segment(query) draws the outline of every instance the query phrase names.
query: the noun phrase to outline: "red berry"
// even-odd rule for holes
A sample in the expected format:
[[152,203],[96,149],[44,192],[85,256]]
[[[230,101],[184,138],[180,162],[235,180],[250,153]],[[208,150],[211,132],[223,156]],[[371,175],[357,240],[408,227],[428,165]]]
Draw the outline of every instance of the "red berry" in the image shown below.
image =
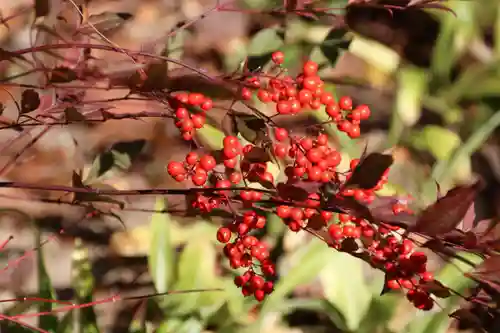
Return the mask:
[[315,62],[310,60],[304,63],[302,71],[305,76],[313,76],[317,74],[318,68],[318,64]]
[[307,89],[303,89],[299,91],[298,96],[298,100],[301,104],[305,105],[309,104],[312,100],[313,97],[311,91]]
[[347,96],[344,96],[340,98],[339,103],[339,107],[344,110],[348,111],[352,110],[353,104],[353,102],[351,98]]
[[198,186],[201,186],[205,184],[207,180],[207,174],[203,172],[199,172],[199,169],[191,178],[194,184]]
[[186,171],[182,163],[173,161],[168,163],[167,169],[168,173],[173,177],[186,173]]
[[176,113],[175,114],[176,118],[181,119],[187,118],[189,115],[189,113],[187,109],[183,107],[180,107],[176,109]]
[[370,108],[366,105],[361,105],[357,107],[356,110],[358,110],[360,115],[360,120],[365,120],[369,118],[371,113]]
[[205,155],[200,158],[200,167],[205,170],[208,171],[209,171],[215,168],[216,164],[216,161],[214,157],[210,155]]
[[395,290],[400,289],[400,286],[397,280],[398,279],[392,279],[387,281],[387,286],[390,290],[391,289]]
[[200,114],[194,114],[193,116],[192,114],[191,120],[193,124],[194,128],[199,129],[203,127],[205,123],[206,120],[204,115]]
[[340,109],[338,105],[339,104],[333,103],[328,105],[327,105],[325,110],[330,117],[335,118],[335,117],[340,115]]
[[201,109],[205,111],[208,111],[212,109],[213,107],[213,101],[210,99],[206,98],[204,102],[201,105]]
[[249,88],[243,87],[241,91],[241,96],[243,100],[250,100],[252,96],[252,92]]
[[191,152],[187,154],[186,159],[185,159],[187,164],[191,165],[195,165],[198,161],[198,154],[194,152]]
[[242,176],[240,172],[232,172],[229,177],[229,180],[234,184],[239,184],[241,182],[242,178]]
[[263,288],[265,281],[262,277],[258,275],[254,275],[250,280],[249,282],[251,286],[254,290],[259,290]]
[[190,93],[188,96],[188,103],[195,106],[203,103],[205,99],[204,95],[200,93]]
[[308,160],[313,163],[317,163],[322,160],[323,154],[320,149],[316,148],[313,148],[309,150],[306,155]]
[[282,128],[275,127],[277,128],[274,129],[274,133],[276,140],[281,141],[283,141],[287,139],[288,137],[288,132],[286,129]]
[[224,227],[220,227],[217,232],[217,240],[222,243],[226,243],[229,242],[230,239],[232,234],[229,228]]
[[352,138],[358,138],[360,135],[360,127],[357,125],[353,125],[348,132],[349,137]]
[[276,111],[281,114],[287,114],[291,112],[291,105],[289,101],[281,101],[277,103],[276,107]]
[[287,154],[287,146],[279,143],[274,145],[274,155],[275,153],[276,157],[281,158],[285,157]]
[[257,93],[257,96],[261,102],[266,103],[271,101],[272,100],[271,95],[268,91],[263,89],[259,89]]
[[255,299],[259,302],[263,301],[265,299],[265,295],[266,295],[264,290],[262,290],[258,289],[260,290],[255,290],[254,295]]
[[333,224],[328,228],[328,232],[330,236],[333,240],[339,240],[343,238],[343,233],[342,229],[339,225],[335,224]]
[[335,99],[333,95],[329,92],[323,92],[320,97],[320,99],[321,103],[328,106],[328,105],[332,105],[335,104]]
[[271,57],[272,61],[277,65],[281,65],[284,61],[284,53],[280,51],[277,51],[273,53]]
[[291,212],[291,208],[289,206],[281,205],[282,206],[278,206],[276,210],[276,213],[280,218],[285,219],[289,217]]

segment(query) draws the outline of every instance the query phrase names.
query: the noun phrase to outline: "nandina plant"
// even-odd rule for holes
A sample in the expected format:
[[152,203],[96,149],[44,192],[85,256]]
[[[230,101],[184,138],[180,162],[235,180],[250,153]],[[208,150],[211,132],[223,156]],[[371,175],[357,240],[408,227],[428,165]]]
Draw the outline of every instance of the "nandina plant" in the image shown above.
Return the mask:
[[[283,65],[288,55],[278,49],[270,55],[270,63],[257,70],[249,70],[247,61],[237,72],[217,77],[211,76],[178,60],[163,56],[120,48],[105,38],[86,16],[84,10],[71,1],[61,1],[58,10],[48,1],[36,0],[34,10],[37,19],[59,14],[55,10],[77,11],[82,21],[66,27],[73,38],[69,42],[63,39],[18,50],[0,49],[0,62],[20,65],[27,72],[3,79],[3,90],[13,86],[20,90],[20,99],[12,96],[18,111],[17,119],[2,117],[3,130],[15,129],[21,138],[33,128],[43,128],[30,142],[31,146],[55,126],[74,124],[90,125],[115,120],[153,117],[171,120],[190,148],[184,159],[170,161],[165,170],[176,181],[186,186],[181,189],[156,188],[152,189],[124,190],[94,188],[85,183],[80,171],[74,170],[70,187],[65,184],[49,185],[18,181],[0,181],[0,187],[44,191],[72,195],[40,199],[45,202],[84,207],[83,220],[99,214],[113,216],[112,209],[123,210],[128,206],[118,198],[124,195],[148,195],[183,196],[187,203],[186,210],[168,213],[209,218],[216,216],[223,222],[214,236],[223,246],[222,250],[232,269],[239,271],[233,283],[241,289],[242,297],[252,297],[260,302],[273,292],[273,285],[277,277],[275,264],[271,259],[269,246],[261,240],[269,214],[276,214],[291,232],[309,232],[335,251],[342,251],[365,261],[386,275],[384,292],[402,292],[417,309],[429,311],[437,304],[437,299],[456,293],[437,281],[427,267],[427,255],[418,248],[426,247],[447,258],[460,257],[458,251],[473,251],[487,258],[471,277],[477,282],[478,290],[464,297],[475,310],[461,309],[453,315],[467,321],[493,309],[489,302],[484,300],[485,294],[493,301],[499,289],[489,268],[498,262],[498,253],[486,230],[472,226],[466,215],[482,186],[482,182],[455,187],[424,210],[414,213],[406,200],[395,197],[380,197],[377,193],[387,182],[393,159],[389,153],[365,153],[349,161],[322,128],[330,124],[353,141],[361,135],[361,124],[370,118],[371,112],[369,105],[354,103],[350,96],[337,97],[326,89],[316,62],[306,58],[297,75],[290,75]],[[446,9],[440,1],[349,1],[349,6],[373,6],[390,11],[435,8]],[[95,54],[98,50],[123,54],[137,68],[110,76]],[[225,114],[221,128],[225,134],[216,147],[208,147],[202,144],[210,113],[221,111]],[[274,14],[314,16],[327,13],[329,9],[315,9],[313,1],[286,1]],[[308,112],[325,112],[329,119],[322,124],[308,125],[299,130],[285,126],[282,119]],[[111,106],[116,100],[147,100],[156,102],[159,109],[129,113],[114,113]],[[90,101],[86,95],[90,88],[129,90],[123,97]],[[109,299],[78,305],[67,305],[59,309],[35,314],[41,316],[118,300],[117,296]],[[220,107],[216,102],[221,97],[243,105],[239,110]],[[0,171],[5,173],[14,168],[22,152],[7,162]],[[56,54],[53,65],[43,64],[37,57]],[[37,74],[33,83],[19,83],[19,76]],[[42,332],[44,330],[21,323],[22,316],[3,318]],[[233,11],[239,9],[219,4],[212,10]],[[90,37],[89,30],[100,36],[104,43],[95,42]],[[181,66],[184,70],[168,70],[169,63]],[[129,16],[119,13],[113,17],[126,21]],[[36,298],[37,301],[54,302],[58,300]],[[428,241],[416,241],[415,234]],[[113,208],[102,208],[103,202]],[[267,107],[257,107],[256,101]]]

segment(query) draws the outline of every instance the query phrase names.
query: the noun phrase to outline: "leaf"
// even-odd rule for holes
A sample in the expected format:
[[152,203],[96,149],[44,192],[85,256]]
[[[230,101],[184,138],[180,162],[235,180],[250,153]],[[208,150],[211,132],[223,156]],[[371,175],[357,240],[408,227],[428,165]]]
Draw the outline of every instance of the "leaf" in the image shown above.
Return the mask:
[[[157,292],[162,293],[167,292],[172,284],[173,275],[175,266],[174,255],[174,249],[171,243],[170,229],[169,225],[171,222],[168,214],[156,213],[152,215],[150,226],[150,233],[152,237],[148,258],[148,267]],[[156,198],[155,211],[162,211],[166,208],[165,199],[161,197]]]
[[94,28],[96,29],[102,33],[106,32],[110,30],[116,29],[123,25],[126,21],[130,20],[133,16],[132,14],[123,12],[121,13],[106,12],[95,15],[90,15],[88,19],[88,24],[93,26],[95,28],[90,27],[90,26],[79,31],[85,33],[85,32],[90,33],[95,31]]
[[365,282],[363,272],[363,261],[353,257],[346,253],[332,252],[327,262],[325,262],[325,267],[320,274],[320,280],[323,287],[325,298],[341,313],[344,318],[344,324],[349,332],[357,332],[360,324],[368,310],[372,298],[372,294]]
[[41,17],[47,16],[50,12],[50,0],[35,0],[35,5],[34,3],[35,10],[35,14],[36,18]]
[[264,120],[255,116],[241,113],[232,112],[231,117],[234,124],[232,126],[233,130],[240,134],[248,141],[254,143],[259,139],[264,136],[264,131],[266,128],[266,124]]
[[325,208],[332,209],[337,212],[345,213],[359,218],[363,218],[373,223],[378,223],[378,222],[371,213],[368,207],[360,203],[353,198],[349,197],[334,196],[329,198],[327,204]]
[[276,29],[261,29],[256,35],[254,35],[248,47],[248,55],[253,56],[260,56],[264,55],[269,54],[280,48],[283,44],[283,40],[278,34]]
[[271,160],[270,156],[268,152],[265,148],[254,146],[248,153],[244,154],[245,161],[246,160],[247,160],[251,163],[265,163]]
[[482,323],[481,319],[469,310],[467,309],[459,309],[448,315],[451,317],[457,320],[460,324],[460,329],[470,329],[474,328],[479,329],[481,328]]
[[349,48],[348,47],[351,42],[344,39],[347,32],[346,29],[334,27],[330,31],[323,41],[320,45],[320,49],[323,54],[328,60],[332,65],[335,65],[340,54],[340,50]]
[[64,113],[66,122],[70,123],[73,122],[81,122],[86,120],[86,118],[73,106],[71,106],[64,109]]
[[279,183],[277,186],[278,195],[283,199],[285,200],[300,201],[304,201],[308,199],[309,193],[305,190],[299,187],[292,185],[283,183]]
[[40,105],[40,98],[38,92],[32,89],[27,89],[23,91],[21,99],[21,106],[20,104],[21,111],[20,109],[21,114],[27,113],[36,110]]
[[[210,240],[206,235],[199,237],[191,237],[180,255],[177,267],[178,268],[176,281],[172,289],[175,290],[186,290],[215,288],[220,286],[220,281],[215,277],[216,261],[217,255],[215,249]],[[165,305],[171,316],[177,316],[189,314],[195,312],[202,314],[210,308],[215,308],[215,312],[223,304],[224,300],[220,292],[214,291],[183,294],[171,294],[165,301]]]
[[488,258],[481,263],[475,270],[472,275],[476,278],[481,279],[479,280],[484,280],[495,283],[500,285],[500,255],[493,255]]
[[[37,228],[36,235],[37,248],[38,274],[38,295],[40,298],[52,300],[52,299],[56,299],[55,292],[52,286],[51,280],[47,272],[44,260],[42,246],[41,233]],[[57,328],[58,324],[58,317],[52,314],[51,315],[41,316],[39,319],[39,328],[46,331],[51,332],[55,332]],[[41,301],[38,310],[40,312],[49,312],[53,310],[54,303]]]
[[293,254],[288,260],[294,264],[286,273],[287,278],[278,280],[273,291],[266,299],[261,309],[261,315],[259,317],[261,329],[265,324],[264,319],[268,313],[272,313],[283,303],[288,295],[294,291],[296,287],[310,282],[317,278],[319,272],[324,268],[326,263],[332,258],[335,253],[321,242],[313,240]]
[[434,295],[439,298],[446,298],[451,296],[451,293],[449,289],[440,282],[437,280],[433,280],[433,281],[422,283],[420,285],[422,289]]
[[14,59],[18,59],[27,62],[26,58],[21,55],[19,55],[14,52],[6,50],[2,48],[0,48],[0,62],[4,60],[11,61]]
[[345,188],[350,188],[371,189],[375,187],[382,177],[385,172],[392,164],[394,160],[392,156],[379,153],[370,154],[360,161],[345,184]]
[[[92,265],[89,259],[88,249],[84,246],[81,240],[76,238],[72,255],[72,272],[71,287],[75,290],[76,298],[76,304],[83,304],[92,303],[93,301],[94,283],[95,285],[94,276],[92,270]],[[97,320],[96,314],[94,311],[94,307],[83,307],[85,308],[71,310],[77,312],[80,320],[73,320],[70,326],[75,330],[87,333],[98,333]]]
[[404,227],[409,227],[415,225],[417,218],[415,215],[405,212],[401,212],[397,214],[394,214],[393,209],[394,204],[398,203],[401,198],[396,196],[382,196],[376,198],[368,207],[372,215],[376,220],[383,221],[388,224],[393,225]]
[[49,82],[52,83],[68,83],[73,81],[77,79],[78,77],[75,71],[67,67],[66,67],[60,66],[62,67],[57,67],[52,70],[50,74],[50,77]]
[[482,186],[482,182],[479,181],[469,186],[458,186],[452,189],[443,197],[439,199],[433,204],[428,207],[420,214],[414,227],[411,228],[411,231],[433,236],[441,235],[452,231],[463,219],[477,195]]

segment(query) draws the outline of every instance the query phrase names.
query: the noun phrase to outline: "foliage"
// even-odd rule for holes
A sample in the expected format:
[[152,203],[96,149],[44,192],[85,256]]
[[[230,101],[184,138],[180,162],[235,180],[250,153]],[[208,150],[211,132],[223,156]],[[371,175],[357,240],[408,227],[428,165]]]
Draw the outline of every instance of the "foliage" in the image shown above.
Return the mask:
[[[219,4],[195,18],[185,19],[168,32],[136,47],[123,48],[115,40],[141,17],[121,10],[95,13],[96,0],[84,2],[35,0],[32,7],[1,17],[4,27],[11,30],[16,19],[29,17],[31,37],[26,48],[0,45],[1,99],[0,129],[9,139],[2,138],[1,190],[4,198],[60,207],[58,218],[21,206],[11,207],[10,201],[0,207],[7,218],[35,221],[35,246],[17,259],[9,259],[7,269],[13,269],[36,252],[37,282],[34,294],[3,300],[14,305],[1,313],[9,331],[68,332],[104,332],[99,309],[110,310],[112,304],[124,304],[128,313],[127,329],[132,332],[261,332],[305,325],[293,318],[313,313],[316,324],[333,332],[444,332],[451,326],[494,331],[498,317],[498,241],[497,212],[496,168],[488,149],[496,148],[496,129],[499,125],[497,77],[499,2],[422,0],[412,1],[244,1]],[[139,238],[139,258],[147,258],[148,292],[107,291],[104,299],[95,295],[102,286],[91,251],[100,233],[91,229],[96,222],[114,222],[106,246],[115,238],[119,253]],[[69,301],[58,295],[46,255],[47,244],[71,238],[72,274]],[[205,17],[220,15],[241,15],[255,25],[227,47],[218,38],[202,46]],[[31,159],[37,169],[48,164],[49,173],[39,177],[28,167]],[[71,210],[72,223],[66,223],[62,208]],[[146,186],[133,186],[132,176],[138,175]],[[373,92],[377,97],[367,101],[362,89]],[[208,64],[218,67],[215,74],[201,68]],[[5,252],[13,242],[9,237],[0,247]],[[135,205],[149,197],[148,209]],[[58,128],[66,137],[49,136]],[[60,233],[42,241],[55,228]],[[353,55],[358,65],[348,62]]]

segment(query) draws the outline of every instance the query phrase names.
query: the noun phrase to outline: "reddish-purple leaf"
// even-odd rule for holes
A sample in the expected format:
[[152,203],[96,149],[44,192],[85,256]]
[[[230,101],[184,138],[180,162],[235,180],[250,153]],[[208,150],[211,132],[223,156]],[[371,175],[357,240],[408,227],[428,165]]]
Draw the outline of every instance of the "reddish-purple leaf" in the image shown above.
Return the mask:
[[40,98],[38,92],[32,89],[27,89],[23,91],[21,99],[21,106],[20,104],[21,111],[20,109],[21,114],[27,113],[36,110],[40,105]]
[[332,209],[337,212],[340,212],[348,214],[352,216],[365,219],[373,223],[379,223],[379,220],[373,217],[368,207],[360,203],[351,197],[347,197],[333,196],[328,201],[326,208]]
[[254,146],[249,152],[244,155],[245,160],[249,161],[251,163],[265,163],[271,160],[268,152],[265,148]]
[[76,72],[69,68],[65,67],[57,67],[52,70],[50,76],[50,82],[53,83],[66,83],[71,82],[77,79],[78,77],[76,73]]
[[345,184],[345,188],[373,189],[380,180],[387,169],[391,166],[394,161],[392,155],[388,155],[379,153],[370,154],[360,161]]
[[487,281],[496,284],[500,284],[500,255],[495,255],[488,258],[481,263],[475,270],[472,274],[472,276],[483,281]]
[[468,186],[458,186],[450,190],[447,194],[425,209],[419,216],[415,225],[410,231],[417,232],[431,236],[435,236],[445,234],[453,230],[463,219],[482,186],[482,183],[478,181],[472,185]]
[[481,321],[479,317],[478,317],[469,310],[467,309],[459,309],[449,315],[451,317],[459,321],[461,329],[464,329],[477,328],[481,327]]
[[304,201],[308,199],[308,197],[309,193],[305,190],[299,187],[292,185],[283,183],[279,183],[277,186],[277,190],[280,197],[285,200],[302,201]]
[[440,282],[436,280],[432,280],[432,281],[421,283],[420,286],[422,289],[434,295],[439,298],[446,298],[451,296],[451,293],[448,287],[445,286]]
[[35,15],[37,18],[40,17],[46,16],[49,14],[50,10],[50,0],[35,0]]

